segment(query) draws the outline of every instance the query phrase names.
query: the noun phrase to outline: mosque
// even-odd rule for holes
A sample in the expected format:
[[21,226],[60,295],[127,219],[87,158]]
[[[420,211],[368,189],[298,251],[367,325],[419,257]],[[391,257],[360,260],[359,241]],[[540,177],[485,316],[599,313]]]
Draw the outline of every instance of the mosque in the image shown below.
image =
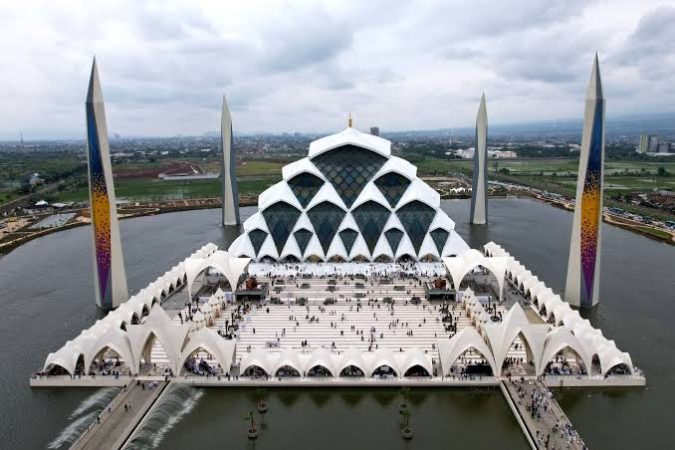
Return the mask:
[[[643,385],[646,379],[624,352],[505,249],[493,242],[472,250],[455,230],[455,223],[442,208],[439,194],[417,176],[416,166],[392,154],[389,140],[357,131],[350,118],[347,129],[311,142],[307,157],[284,166],[281,180],[259,195],[258,211],[243,223],[242,232],[225,251],[208,243],[128,298],[116,216],[102,97],[95,64],[87,103],[90,173],[98,181],[92,185],[92,212],[97,302],[113,311],[49,355],[31,385],[93,383],[126,383],[138,376],[212,384],[293,380],[310,383],[408,382],[444,385],[495,385],[505,377],[546,377],[557,386]],[[223,223],[239,226],[230,113],[224,100],[222,130],[223,162]],[[487,115],[483,97],[477,123],[478,156],[486,145]],[[472,223],[487,223],[484,190],[481,198],[472,200]],[[596,259],[588,266],[587,233],[582,236],[583,270],[592,272]],[[594,67],[593,102],[599,101],[599,73]],[[591,112],[595,137],[603,118]],[[584,144],[602,150],[599,141]],[[479,186],[487,183],[484,173]]]
[[352,262],[438,261],[445,256],[455,256],[468,250],[468,246],[454,230],[454,223],[440,207],[440,194],[417,177],[417,168],[410,163],[391,154],[391,142],[380,137],[363,133],[352,127],[350,118],[350,126],[342,132],[319,139],[310,144],[308,156],[285,166],[281,171],[284,179],[260,194],[258,205],[259,211],[244,222],[244,232],[229,248],[230,254],[249,257],[256,261],[299,262]]

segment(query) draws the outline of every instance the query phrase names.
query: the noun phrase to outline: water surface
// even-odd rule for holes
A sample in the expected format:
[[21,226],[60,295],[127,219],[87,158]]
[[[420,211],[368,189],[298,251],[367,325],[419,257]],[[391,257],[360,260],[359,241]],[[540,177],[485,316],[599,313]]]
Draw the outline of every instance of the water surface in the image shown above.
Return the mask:
[[[670,448],[672,407],[675,403],[675,248],[620,229],[603,224],[602,288],[600,305],[586,316],[622,349],[631,353],[634,362],[647,373],[648,387],[641,389],[564,390],[560,402],[591,448]],[[71,415],[93,394],[91,389],[29,389],[29,374],[41,367],[48,352],[54,351],[101,316],[94,302],[90,229],[84,227],[53,234],[27,243],[0,260],[0,339],[3,359],[0,370],[0,441],[5,449],[44,448],[74,421]],[[348,441],[352,448],[395,448],[404,444],[397,437],[395,400],[385,400],[396,395],[379,392],[306,392],[272,393],[269,426],[256,448],[284,448],[292,440],[306,448],[343,448]],[[443,207],[455,221],[457,231],[475,248],[491,240],[497,241],[560,294],[564,285],[572,214],[529,199],[498,199],[489,201],[489,226],[468,226],[469,201],[443,201]],[[474,444],[473,448],[494,448],[498,442],[504,442],[503,448],[525,448],[519,429],[498,392],[438,391],[419,393],[423,398],[413,418],[416,432],[411,448],[439,448],[443,442]],[[237,233],[219,226],[220,210],[203,210],[174,213],[120,221],[129,288],[134,293],[209,240],[225,249]],[[165,431],[166,437],[158,443],[160,448],[184,448],[200,444],[207,433],[218,437],[201,448],[224,448],[231,438],[242,444],[243,414],[250,408],[250,391],[207,390],[188,415]],[[243,219],[255,210],[245,207]],[[284,446],[272,447],[270,441],[283,442]],[[375,445],[387,441],[391,447]]]

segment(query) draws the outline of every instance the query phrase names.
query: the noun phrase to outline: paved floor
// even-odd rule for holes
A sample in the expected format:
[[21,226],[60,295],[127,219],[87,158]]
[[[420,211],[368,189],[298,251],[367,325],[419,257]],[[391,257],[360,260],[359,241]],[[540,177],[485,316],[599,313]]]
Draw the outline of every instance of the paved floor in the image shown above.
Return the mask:
[[74,450],[119,448],[137,425],[166,386],[165,382],[152,389],[133,384],[122,391],[111,403],[110,407],[102,412],[100,416],[100,422],[93,425],[71,449]]

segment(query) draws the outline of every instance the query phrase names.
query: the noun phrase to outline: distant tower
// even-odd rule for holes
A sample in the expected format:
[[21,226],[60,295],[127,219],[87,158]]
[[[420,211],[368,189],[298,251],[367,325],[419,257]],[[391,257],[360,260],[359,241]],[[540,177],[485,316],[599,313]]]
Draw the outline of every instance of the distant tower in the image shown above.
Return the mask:
[[237,187],[236,166],[236,155],[233,146],[233,137],[232,122],[230,113],[225,96],[223,98],[221,124],[221,135],[223,155],[222,168],[222,221],[224,226],[236,225],[240,225],[239,204],[239,200]]
[[375,126],[374,127],[370,127],[370,134],[376,136],[380,136],[380,131],[379,127]]
[[25,149],[24,141],[22,131],[20,131],[20,147],[21,151],[24,151]]
[[597,54],[596,54],[587,91],[583,131],[577,185],[576,197],[565,292],[565,300],[572,305],[587,308],[597,305],[599,298],[602,206],[604,162],[604,123],[605,101],[603,95]]
[[127,282],[126,278],[117,217],[113,178],[111,166],[104,105],[97,68],[96,60],[94,58],[86,101],[86,114],[88,153],[88,171],[93,241],[95,296],[97,305],[103,309],[109,310],[118,306],[128,298]]
[[472,195],[470,218],[470,223],[475,224],[487,224],[487,157],[487,127],[488,127],[485,95],[483,94],[481,100],[476,121],[476,127],[475,150],[473,160]]

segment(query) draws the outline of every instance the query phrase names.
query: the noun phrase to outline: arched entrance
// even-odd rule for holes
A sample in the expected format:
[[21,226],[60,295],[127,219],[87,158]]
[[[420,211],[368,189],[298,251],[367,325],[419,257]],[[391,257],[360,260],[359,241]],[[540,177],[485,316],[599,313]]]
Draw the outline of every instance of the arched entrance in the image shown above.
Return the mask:
[[309,377],[329,377],[333,376],[330,370],[324,366],[319,364],[314,366],[308,370],[307,375]]
[[348,365],[342,369],[340,373],[340,377],[363,377],[365,376],[364,372],[360,367],[353,365]]
[[389,378],[393,377],[397,377],[397,374],[395,370],[390,366],[386,364],[385,364],[378,366],[373,372],[372,376],[375,377]]
[[494,376],[494,372],[491,365],[483,354],[473,347],[469,347],[469,348],[457,356],[457,357],[454,361],[450,362],[450,368],[446,370],[448,375],[459,377],[484,376]]
[[277,370],[275,374],[276,377],[300,377],[300,375],[299,371],[295,368],[289,365],[284,365],[277,369]]
[[426,368],[420,365],[413,365],[405,371],[404,376],[405,377],[430,377],[431,375]]
[[535,368],[533,355],[528,342],[521,330],[511,343],[511,344],[502,364],[502,375],[508,372],[513,376],[522,376],[535,375]]
[[185,374],[203,376],[216,376],[222,373],[222,369],[214,356],[206,349],[202,347],[199,347],[185,358],[181,366],[181,374]]

